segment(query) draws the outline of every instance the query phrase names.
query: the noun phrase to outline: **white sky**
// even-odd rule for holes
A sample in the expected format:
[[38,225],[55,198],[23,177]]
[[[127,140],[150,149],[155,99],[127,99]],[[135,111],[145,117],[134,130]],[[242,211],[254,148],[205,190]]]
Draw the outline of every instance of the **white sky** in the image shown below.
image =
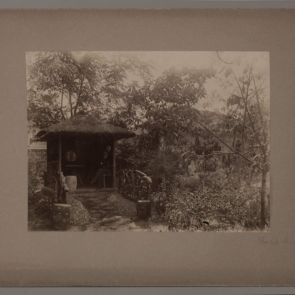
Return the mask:
[[[269,80],[270,76],[269,53],[262,51],[258,52],[250,51],[228,51],[224,52],[208,51],[128,51],[124,52],[116,51],[113,52],[109,51],[107,52],[98,52],[98,54],[105,56],[108,59],[121,59],[125,57],[134,57],[151,65],[153,69],[152,71],[155,77],[159,76],[163,72],[171,68],[180,69],[185,68],[212,69],[219,73],[220,73],[226,69],[232,69],[238,77],[241,74],[247,66],[252,65],[255,72],[261,75],[263,84],[265,85],[265,93],[266,95],[264,103],[269,109]],[[230,87],[226,88],[221,86],[220,81],[218,81],[219,76],[217,73],[217,78],[215,79],[208,80],[206,84],[207,94],[206,100],[200,101],[198,107],[201,109],[206,109],[214,111],[222,111],[222,107],[224,106],[224,100],[232,93]],[[84,54],[80,52],[76,55]],[[95,55],[97,53],[91,52]]]
[[82,56],[85,54],[101,55],[108,59],[120,59],[126,57],[134,57],[147,63],[153,65],[155,75],[159,75],[164,71],[172,67],[176,69],[180,69],[184,67],[189,67],[202,69],[203,68],[217,68],[226,65],[233,67],[235,70],[248,64],[254,65],[256,70],[260,72],[264,72],[265,76],[269,75],[269,53],[264,51],[257,52],[251,51],[218,51],[220,52],[212,51],[99,51],[95,52],[91,51],[81,51],[79,52],[74,52],[77,57]]

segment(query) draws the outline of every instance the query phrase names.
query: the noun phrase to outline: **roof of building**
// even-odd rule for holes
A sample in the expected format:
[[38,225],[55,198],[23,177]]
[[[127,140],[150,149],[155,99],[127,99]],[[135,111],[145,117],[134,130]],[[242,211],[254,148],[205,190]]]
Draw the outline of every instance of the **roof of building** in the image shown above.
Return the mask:
[[40,131],[37,136],[38,136],[39,140],[45,140],[51,135],[66,134],[70,134],[105,135],[111,136],[115,139],[128,138],[136,135],[134,133],[124,128],[110,124],[99,121],[96,117],[92,116],[76,116],[76,117],[62,121],[56,124],[54,124]]

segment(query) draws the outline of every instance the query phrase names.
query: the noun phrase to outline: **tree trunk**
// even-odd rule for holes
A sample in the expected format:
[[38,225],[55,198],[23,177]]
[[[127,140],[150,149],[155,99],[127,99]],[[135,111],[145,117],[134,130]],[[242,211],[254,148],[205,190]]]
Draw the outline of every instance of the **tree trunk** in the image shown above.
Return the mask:
[[72,98],[71,93],[72,92],[68,91],[69,95],[69,99],[70,111],[70,116],[72,119],[73,115],[73,111]]
[[266,224],[266,207],[265,209],[266,201],[266,183],[267,173],[267,169],[264,167],[262,171],[261,188],[261,206],[260,223],[261,229],[264,229]]
[[60,111],[63,119],[65,119],[65,116],[63,111],[63,107],[64,93],[64,88],[62,88],[61,97]]
[[81,103],[80,100],[82,92],[83,85],[84,81],[84,76],[82,76],[80,84],[79,92],[77,96],[77,100],[74,110],[74,115],[78,114],[77,113],[78,107],[80,104]]

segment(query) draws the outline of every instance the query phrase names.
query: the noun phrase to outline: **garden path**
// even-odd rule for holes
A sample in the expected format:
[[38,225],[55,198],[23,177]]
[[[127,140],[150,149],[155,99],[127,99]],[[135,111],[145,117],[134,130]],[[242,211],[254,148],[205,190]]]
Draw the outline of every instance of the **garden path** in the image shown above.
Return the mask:
[[[158,228],[147,221],[138,220],[136,216],[136,204],[133,202],[121,196],[118,192],[102,191],[96,191],[78,191],[74,193],[74,197],[82,203],[89,213],[90,217],[90,223],[84,226],[72,226],[70,230],[77,231],[85,230],[90,231],[146,231],[157,230]],[[157,231],[161,231],[160,227]]]

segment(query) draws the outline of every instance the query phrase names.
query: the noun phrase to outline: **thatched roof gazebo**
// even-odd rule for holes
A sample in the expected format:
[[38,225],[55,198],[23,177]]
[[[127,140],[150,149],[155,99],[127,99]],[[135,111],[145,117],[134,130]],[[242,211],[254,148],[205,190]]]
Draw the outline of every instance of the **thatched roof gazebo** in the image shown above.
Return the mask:
[[124,128],[112,125],[107,123],[103,123],[93,116],[76,116],[76,117],[62,121],[58,123],[52,125],[47,128],[40,131],[39,136],[40,139],[44,139],[49,137],[53,135],[62,134],[75,134],[94,135],[109,136],[117,140],[122,138],[126,138],[131,137],[135,135],[134,133]]
[[135,134],[124,128],[101,122],[96,118],[92,116],[78,116],[71,119],[65,120],[41,130],[38,134],[38,139],[42,141],[47,141],[47,175],[56,175],[56,173],[61,173],[65,176],[77,176],[78,188],[92,187],[107,188],[116,188],[116,172],[115,149],[115,144],[117,140],[134,136]]

